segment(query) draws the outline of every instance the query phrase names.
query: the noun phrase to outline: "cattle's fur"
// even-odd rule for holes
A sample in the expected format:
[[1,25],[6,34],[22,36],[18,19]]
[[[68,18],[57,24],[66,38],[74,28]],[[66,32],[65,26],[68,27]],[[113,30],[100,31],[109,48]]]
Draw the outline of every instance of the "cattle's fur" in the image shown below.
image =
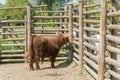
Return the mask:
[[35,35],[31,37],[30,43],[29,45],[29,49],[25,57],[28,59],[29,59],[29,65],[30,69],[34,70],[32,69],[34,69],[33,64],[34,61],[36,64],[36,69],[37,69],[41,68],[39,66],[39,61],[41,57],[43,63],[44,57],[49,57],[49,58],[51,62],[51,67],[55,68],[53,67],[55,67],[54,64],[55,60],[60,48],[65,44],[68,42],[69,42],[68,37],[69,36],[66,36],[62,33],[60,33],[52,37],[47,38],[40,36]]

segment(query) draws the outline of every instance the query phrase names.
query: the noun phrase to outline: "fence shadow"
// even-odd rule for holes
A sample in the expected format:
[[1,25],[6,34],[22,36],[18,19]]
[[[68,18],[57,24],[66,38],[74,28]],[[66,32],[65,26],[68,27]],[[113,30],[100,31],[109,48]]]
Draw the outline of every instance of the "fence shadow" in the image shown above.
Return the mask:
[[72,62],[71,60],[71,62],[67,60],[65,60],[65,61],[57,65],[56,68],[64,68],[69,66]]

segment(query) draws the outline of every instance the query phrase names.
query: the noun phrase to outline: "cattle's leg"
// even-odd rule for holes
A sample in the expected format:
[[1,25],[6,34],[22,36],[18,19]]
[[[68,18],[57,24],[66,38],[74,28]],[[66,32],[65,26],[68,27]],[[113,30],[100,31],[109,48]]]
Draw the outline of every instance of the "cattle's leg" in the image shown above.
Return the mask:
[[39,63],[39,59],[38,61],[39,58],[36,60],[36,70],[40,69]]
[[33,63],[33,61],[31,57],[30,58],[30,63],[29,64],[30,70],[34,70]]
[[37,50],[35,57],[36,61],[35,59],[36,63],[36,70],[40,69],[39,63],[40,57],[39,53],[38,52]]
[[55,68],[54,61],[55,63],[55,58],[57,57],[50,57],[51,65],[52,68]]

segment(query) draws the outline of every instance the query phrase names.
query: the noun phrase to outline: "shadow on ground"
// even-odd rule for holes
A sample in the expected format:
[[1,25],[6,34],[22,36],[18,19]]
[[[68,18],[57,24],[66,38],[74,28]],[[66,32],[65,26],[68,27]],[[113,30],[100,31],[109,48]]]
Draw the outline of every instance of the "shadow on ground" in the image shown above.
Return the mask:
[[[70,62],[67,60],[60,62],[56,65],[54,69],[60,68],[65,68],[69,66],[72,62]],[[54,68],[49,67],[45,67],[40,69],[43,69],[41,70],[46,69],[52,69]]]
[[67,60],[65,61],[60,63],[55,67],[58,68],[64,68],[69,66],[72,62],[71,62]]

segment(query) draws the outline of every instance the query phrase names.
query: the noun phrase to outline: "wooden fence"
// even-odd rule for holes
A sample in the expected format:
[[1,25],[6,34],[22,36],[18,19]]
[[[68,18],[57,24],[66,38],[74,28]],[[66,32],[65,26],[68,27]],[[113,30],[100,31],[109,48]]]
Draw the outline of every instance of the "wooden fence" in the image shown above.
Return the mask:
[[[54,11],[44,10],[44,8],[48,6],[44,5],[34,6],[29,5],[28,6],[18,7],[1,8],[0,10],[11,10],[9,11],[15,10],[24,9],[26,10],[26,14],[24,19],[22,20],[1,20],[0,25],[1,23],[1,36],[0,55],[0,62],[24,62],[23,56],[25,52],[26,53],[28,49],[28,45],[30,40],[30,36],[33,35],[41,35],[49,37],[56,34],[56,32],[60,31],[61,32],[65,32],[63,33],[68,34],[68,32],[71,31],[70,34],[72,33],[72,30],[69,30],[68,27],[67,27],[64,29],[62,29],[63,24],[64,25],[69,25],[67,24],[72,22],[69,22],[69,17],[72,17],[72,14],[71,16],[65,15],[67,16],[61,16],[61,12],[62,14],[65,12],[60,9],[59,11]],[[61,55],[57,55],[61,57],[57,57],[57,60],[63,60],[67,59],[67,54],[68,55],[70,55],[68,50],[68,46],[63,46],[63,49],[60,50]],[[53,13],[59,13],[55,16],[52,16],[48,14],[52,12]],[[61,19],[67,19],[67,21],[66,22],[62,22]],[[18,22],[20,26],[17,26]],[[68,58],[70,60],[73,58]],[[34,13],[34,15],[31,14]],[[70,39],[72,38],[71,36]],[[61,27],[59,27],[60,25]],[[68,11],[67,12],[68,14]]]
[[[97,80],[119,80],[120,78],[120,48],[119,50],[120,46],[119,47],[120,41],[119,32],[120,26],[119,24],[120,20],[120,14],[118,6],[118,0],[100,0],[100,2],[94,2],[90,0],[80,0],[76,3],[71,3],[67,6],[62,8],[57,11],[50,11],[45,9],[46,5],[37,6],[33,7],[29,5],[24,7],[18,7],[13,9],[17,9],[22,8],[26,9],[26,14],[27,14],[24,20],[6,20],[1,22],[3,30],[1,34],[4,35],[9,35],[9,37],[11,37],[11,33],[17,37],[8,38],[5,40],[11,40],[15,43],[15,41],[19,40],[19,44],[1,44],[1,46],[17,46],[18,49],[9,51],[10,50],[2,51],[0,52],[9,52],[14,51],[12,52],[17,52],[22,51],[26,53],[29,42],[30,36],[35,34],[47,36],[50,36],[54,34],[58,31],[62,31],[66,34],[70,34],[70,51],[68,51],[64,53],[68,53],[68,60],[72,60],[79,65],[80,69],[80,71],[84,68]],[[22,24],[23,25],[21,30],[19,34],[18,32],[13,33],[14,28],[10,28],[14,26],[7,26],[11,23],[15,23],[18,22]],[[34,8],[38,8],[37,11],[41,6],[40,10],[35,12],[33,16],[31,12],[33,12]],[[5,9],[0,9],[1,10],[9,10],[14,8],[3,8]],[[50,15],[49,13],[57,13],[57,15],[55,16]],[[19,38],[17,36],[21,33],[25,36],[23,36]],[[25,46],[21,48],[24,50],[18,50],[21,49],[18,47],[23,46]],[[9,28],[13,31],[7,31],[9,30],[5,28]],[[22,28],[23,30],[24,33],[22,33]],[[15,27],[18,28],[21,26],[17,27],[19,26]]]
[[[82,71],[83,67],[97,80],[119,80],[120,78],[120,57],[119,50],[120,52],[119,45],[119,40],[120,38],[119,33],[120,25],[119,27],[120,15],[118,5],[118,1],[116,0],[106,1],[108,0],[100,0],[100,2],[94,2],[90,0],[79,0],[79,2],[75,3],[71,3],[73,11],[73,18],[72,16],[73,21],[72,26],[73,24],[73,44],[74,48],[73,57],[73,61],[77,63],[80,67],[80,71],[81,69]],[[75,37],[74,35],[75,32]]]

